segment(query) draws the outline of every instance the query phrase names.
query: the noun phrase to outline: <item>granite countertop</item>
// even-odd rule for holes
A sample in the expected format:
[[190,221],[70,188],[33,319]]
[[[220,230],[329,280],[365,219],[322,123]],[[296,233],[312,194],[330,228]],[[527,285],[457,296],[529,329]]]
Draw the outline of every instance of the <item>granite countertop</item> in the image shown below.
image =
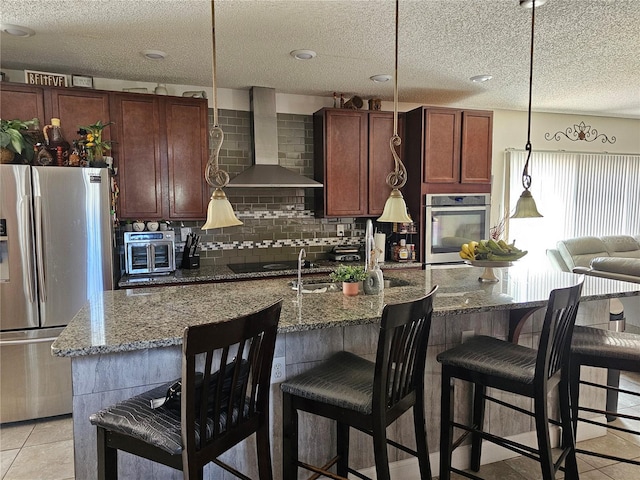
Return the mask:
[[[235,273],[226,265],[218,266],[203,266],[197,269],[178,269],[171,274],[159,275],[123,275],[118,284],[119,288],[132,288],[136,287],[215,282],[241,280],[250,280],[283,276],[297,275],[297,270],[266,270],[261,272],[241,273]],[[333,271],[340,263],[327,260],[314,263],[315,267],[302,269],[304,276],[328,273]],[[417,262],[400,263],[396,262],[386,262],[380,266],[384,270],[415,268],[419,269],[423,266]]]
[[[515,266],[496,270],[500,283],[478,283],[479,268],[463,266],[453,268],[406,269],[385,272],[385,279],[393,279],[404,285],[385,289],[380,295],[346,297],[340,291],[323,293],[306,293],[299,299],[286,278],[115,290],[104,292],[95,297],[78,312],[51,347],[55,356],[77,356],[128,351],[181,344],[183,329],[190,325],[230,319],[265,307],[282,298],[283,306],[279,326],[279,332],[292,332],[378,322],[385,303],[396,303],[412,300],[429,292],[434,284],[440,286],[434,301],[434,317],[439,316],[545,306],[551,289],[573,285],[580,276],[557,271],[533,271]],[[640,284],[617,281],[594,277],[585,277],[582,300],[591,300],[615,297],[640,295]],[[304,276],[309,281],[319,276]]]

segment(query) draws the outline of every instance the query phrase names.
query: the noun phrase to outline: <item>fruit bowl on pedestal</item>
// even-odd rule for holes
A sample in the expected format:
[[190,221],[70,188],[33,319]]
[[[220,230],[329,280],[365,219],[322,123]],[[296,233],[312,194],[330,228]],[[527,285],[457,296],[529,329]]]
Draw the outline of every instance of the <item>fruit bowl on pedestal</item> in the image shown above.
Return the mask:
[[483,272],[478,279],[480,281],[486,283],[494,283],[500,281],[495,275],[493,268],[500,268],[509,267],[513,265],[513,261],[504,261],[482,260],[465,260],[465,263],[473,266],[485,268]]

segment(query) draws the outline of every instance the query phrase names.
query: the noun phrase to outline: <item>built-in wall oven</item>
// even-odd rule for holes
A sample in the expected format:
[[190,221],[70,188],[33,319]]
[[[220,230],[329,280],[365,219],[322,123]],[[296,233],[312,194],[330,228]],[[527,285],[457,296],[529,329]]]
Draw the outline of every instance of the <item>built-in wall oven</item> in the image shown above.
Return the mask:
[[426,210],[425,255],[425,263],[429,264],[462,262],[459,253],[462,244],[473,240],[488,239],[490,231],[490,194],[427,194],[425,201]]
[[154,232],[124,232],[126,274],[156,274],[169,273],[175,271],[175,240],[173,231],[158,231]]

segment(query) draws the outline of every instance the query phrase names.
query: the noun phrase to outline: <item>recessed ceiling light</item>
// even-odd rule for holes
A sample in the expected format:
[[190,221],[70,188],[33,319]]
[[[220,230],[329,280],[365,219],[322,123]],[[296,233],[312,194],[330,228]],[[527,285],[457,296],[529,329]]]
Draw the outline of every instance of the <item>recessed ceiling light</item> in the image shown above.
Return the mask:
[[[534,0],[519,0],[519,3],[520,7],[527,8],[532,8],[533,6]],[[536,8],[541,6],[547,2],[547,0],[535,0],[535,4]]]
[[392,76],[388,74],[377,74],[379,75],[374,75],[370,77],[370,81],[371,80],[376,83],[383,83],[388,81],[391,80]]
[[477,75],[470,78],[471,81],[477,83],[483,83],[492,79],[492,75],[484,74],[482,75]]
[[316,57],[316,52],[311,50],[306,50],[302,49],[300,50],[295,50],[290,52],[290,55],[297,59],[298,60],[309,60]]
[[146,58],[152,60],[162,60],[166,57],[166,53],[162,51],[156,50],[145,50],[140,53]]
[[35,35],[35,31],[26,27],[21,26],[17,25],[7,24],[1,24],[1,31],[10,35],[20,37],[30,37]]

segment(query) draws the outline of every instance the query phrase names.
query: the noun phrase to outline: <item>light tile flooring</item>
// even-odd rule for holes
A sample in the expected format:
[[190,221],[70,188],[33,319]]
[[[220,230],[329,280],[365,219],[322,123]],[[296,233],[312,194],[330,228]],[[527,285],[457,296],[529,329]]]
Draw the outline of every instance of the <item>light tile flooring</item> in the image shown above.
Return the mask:
[[[52,418],[4,425],[0,428],[0,471],[2,480],[74,480],[72,423],[70,415]],[[595,457],[579,455],[580,480],[623,480],[640,479],[640,467],[601,459]],[[541,477],[537,464],[527,458],[520,457],[483,466],[478,474],[488,480],[535,480]],[[580,447],[640,460],[640,436],[611,431],[605,436],[578,443]],[[640,414],[640,397],[622,394],[619,400],[620,413]],[[640,374],[624,374],[621,379],[621,387],[640,392]],[[639,422],[625,421],[634,430],[640,430]],[[454,474],[453,478],[464,478]],[[624,423],[620,419],[615,423]]]

